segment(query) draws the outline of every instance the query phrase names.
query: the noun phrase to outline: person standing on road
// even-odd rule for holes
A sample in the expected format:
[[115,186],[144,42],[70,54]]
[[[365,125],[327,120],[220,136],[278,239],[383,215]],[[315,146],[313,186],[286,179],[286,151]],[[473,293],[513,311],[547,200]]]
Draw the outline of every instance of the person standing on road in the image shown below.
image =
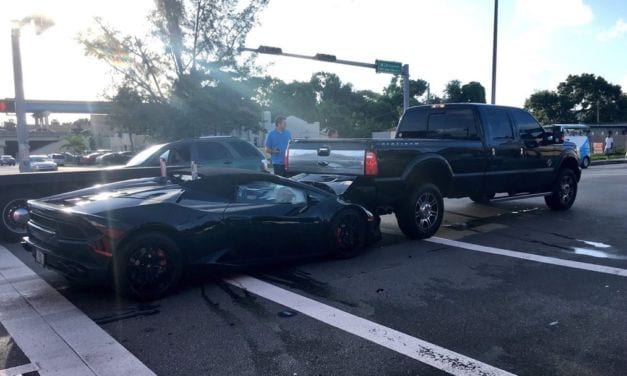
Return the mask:
[[286,129],[287,125],[286,118],[282,116],[277,116],[275,120],[275,129],[268,134],[265,145],[266,152],[270,154],[274,172],[277,175],[287,177],[287,173],[285,168],[284,159],[288,144],[291,139],[291,133]]
[[612,151],[614,142],[611,130],[610,132],[609,130],[608,135],[605,139],[605,143],[604,152],[606,155],[608,159]]
[[339,135],[337,130],[333,128],[329,128],[327,131],[327,137],[333,139],[338,138]]

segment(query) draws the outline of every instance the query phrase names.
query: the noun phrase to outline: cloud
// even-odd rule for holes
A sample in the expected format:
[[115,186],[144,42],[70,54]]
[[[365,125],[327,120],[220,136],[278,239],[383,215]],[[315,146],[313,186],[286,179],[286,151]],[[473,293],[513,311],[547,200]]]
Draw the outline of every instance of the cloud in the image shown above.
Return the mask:
[[589,24],[593,19],[593,13],[590,7],[584,4],[583,0],[553,0],[549,1],[543,0],[518,0],[516,4],[516,15],[532,22],[551,29],[557,29],[563,27],[579,26]]
[[606,42],[610,40],[620,38],[627,33],[627,23],[623,19],[619,19],[612,28],[608,30],[597,34],[597,39],[602,42]]

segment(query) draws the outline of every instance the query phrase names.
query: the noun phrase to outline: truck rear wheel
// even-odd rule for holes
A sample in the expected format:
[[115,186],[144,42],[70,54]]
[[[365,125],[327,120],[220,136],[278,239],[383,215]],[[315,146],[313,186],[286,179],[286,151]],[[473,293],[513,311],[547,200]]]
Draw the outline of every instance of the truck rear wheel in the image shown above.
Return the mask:
[[411,239],[422,239],[430,237],[436,233],[440,226],[443,218],[444,207],[442,195],[439,189],[434,184],[426,183],[415,188],[404,201],[401,207],[397,208],[395,213],[399,227],[404,234]]

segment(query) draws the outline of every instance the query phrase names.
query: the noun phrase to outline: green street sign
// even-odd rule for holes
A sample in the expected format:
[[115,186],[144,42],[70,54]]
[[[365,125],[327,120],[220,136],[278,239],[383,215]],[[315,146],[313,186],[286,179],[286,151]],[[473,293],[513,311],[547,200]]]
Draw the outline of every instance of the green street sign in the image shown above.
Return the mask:
[[401,74],[402,70],[402,63],[398,62],[380,60],[376,60],[375,62],[376,68],[376,73],[382,73]]

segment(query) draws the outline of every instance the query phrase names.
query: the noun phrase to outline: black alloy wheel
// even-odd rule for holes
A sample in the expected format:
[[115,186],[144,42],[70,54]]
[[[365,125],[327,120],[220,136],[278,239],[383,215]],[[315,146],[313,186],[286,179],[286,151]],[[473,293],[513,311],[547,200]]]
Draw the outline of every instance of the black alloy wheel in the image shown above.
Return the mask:
[[335,215],[331,222],[331,232],[330,236],[331,246],[331,253],[338,258],[349,258],[358,254],[365,244],[367,223],[363,215],[354,209],[346,209]]
[[439,189],[434,185],[430,183],[426,183],[418,186],[406,199],[402,206],[395,211],[396,216],[399,227],[406,236],[412,239],[422,239],[430,237],[436,233],[440,226],[443,218],[444,209],[443,198]]
[[566,169],[561,170],[554,184],[553,191],[549,196],[545,196],[545,202],[550,209],[560,211],[569,209],[573,204],[576,198],[577,192],[577,181],[574,172],[570,169],[566,168]]
[[160,233],[152,232],[137,235],[120,248],[120,252],[114,252],[114,261],[115,265],[114,276],[117,291],[123,295],[140,300],[153,300],[163,297],[178,284],[183,272],[183,257],[177,244],[169,237]]

